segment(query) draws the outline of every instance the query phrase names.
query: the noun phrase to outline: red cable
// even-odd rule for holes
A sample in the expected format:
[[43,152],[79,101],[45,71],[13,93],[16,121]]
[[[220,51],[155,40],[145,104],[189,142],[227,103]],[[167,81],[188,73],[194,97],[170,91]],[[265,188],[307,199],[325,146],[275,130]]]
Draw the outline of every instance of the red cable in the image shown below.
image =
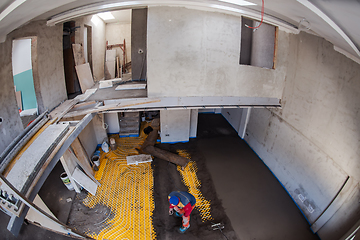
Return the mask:
[[251,27],[245,24],[245,26],[252,29],[256,29],[260,27],[263,21],[264,9],[264,0],[262,0],[261,16],[261,21],[259,26],[255,27]]

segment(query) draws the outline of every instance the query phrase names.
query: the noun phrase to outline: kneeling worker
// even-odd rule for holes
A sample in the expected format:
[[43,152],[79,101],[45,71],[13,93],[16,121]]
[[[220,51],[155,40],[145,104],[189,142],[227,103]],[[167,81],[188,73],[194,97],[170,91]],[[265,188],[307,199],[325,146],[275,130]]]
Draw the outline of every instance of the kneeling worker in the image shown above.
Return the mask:
[[182,217],[182,227],[178,228],[180,233],[184,233],[190,226],[190,214],[192,211],[196,203],[196,198],[191,194],[187,192],[179,191],[173,191],[168,195],[169,205],[169,215],[173,215],[173,211],[175,208],[175,215],[179,217]]

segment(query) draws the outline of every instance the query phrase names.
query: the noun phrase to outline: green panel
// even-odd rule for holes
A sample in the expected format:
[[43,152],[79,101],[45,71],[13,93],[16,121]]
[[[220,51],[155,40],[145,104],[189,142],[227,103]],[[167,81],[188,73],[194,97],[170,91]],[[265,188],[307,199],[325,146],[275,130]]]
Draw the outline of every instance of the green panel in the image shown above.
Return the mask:
[[16,87],[16,91],[21,91],[22,95],[22,100],[23,110],[37,108],[37,103],[34,86],[33,80],[32,69],[25,71],[14,76],[14,84]]

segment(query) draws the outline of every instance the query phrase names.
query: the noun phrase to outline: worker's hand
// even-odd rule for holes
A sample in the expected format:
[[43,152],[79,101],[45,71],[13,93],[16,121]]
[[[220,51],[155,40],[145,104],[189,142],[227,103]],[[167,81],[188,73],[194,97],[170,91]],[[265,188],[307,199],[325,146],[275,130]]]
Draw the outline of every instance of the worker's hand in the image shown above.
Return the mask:
[[174,212],[173,208],[170,208],[169,211],[169,215],[173,215],[173,210]]

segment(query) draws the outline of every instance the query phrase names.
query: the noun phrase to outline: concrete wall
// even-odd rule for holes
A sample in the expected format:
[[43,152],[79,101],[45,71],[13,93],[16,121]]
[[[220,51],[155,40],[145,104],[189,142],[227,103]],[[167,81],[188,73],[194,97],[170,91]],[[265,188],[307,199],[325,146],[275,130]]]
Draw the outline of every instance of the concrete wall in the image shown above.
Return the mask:
[[0,116],[3,120],[0,126],[0,152],[2,152],[5,148],[23,129],[17,107],[15,96],[12,68],[12,40],[20,38],[38,36],[35,40],[37,43],[37,66],[33,66],[35,90],[38,104],[38,108],[40,113],[47,109],[51,110],[63,101],[67,99],[64,74],[62,51],[62,26],[47,27],[45,21],[37,21],[26,25],[16,30],[9,34],[6,41],[0,44],[0,80],[1,84],[0,95],[0,107],[1,111]]
[[[298,35],[289,35],[290,46],[287,59],[288,63],[286,74],[286,82],[282,99],[282,110],[252,109],[250,119],[245,138],[249,145],[253,148],[288,191],[291,196],[299,206],[311,224],[325,211],[333,199],[337,196],[336,200],[343,198],[340,204],[333,211],[334,215],[330,214],[327,222],[318,232],[321,239],[338,239],[357,221],[360,208],[359,204],[360,158],[360,113],[359,109],[360,97],[360,70],[359,65],[342,55],[334,51],[331,44],[320,38],[307,34],[302,33]],[[338,196],[337,195],[348,175],[349,181]]]
[[191,110],[160,110],[160,127],[161,133],[160,135],[162,143],[166,143],[185,142],[189,141],[190,131],[190,120]]
[[132,79],[135,80],[143,79],[147,79],[147,33],[148,9],[132,9],[131,38],[132,46],[131,50],[132,55]]
[[238,133],[239,129],[239,128],[242,115],[242,109],[236,108],[223,108],[222,110],[221,108],[221,113],[225,118]]
[[[125,38],[126,50],[126,54],[127,62],[131,62],[131,25],[130,23],[124,24],[126,23],[110,23],[106,24],[106,41],[108,41],[108,44],[111,45],[118,44],[122,44]],[[118,47],[114,48],[116,51],[116,56],[119,57],[120,63],[123,64],[123,51],[119,48],[121,47]]]
[[91,26],[92,28],[92,68],[94,80],[97,81],[104,79],[104,71],[105,53],[106,49],[105,30],[105,24],[103,20],[96,15],[91,15],[82,18],[76,19],[76,26],[80,26],[80,29],[77,29],[75,33],[75,43],[82,44],[84,43],[84,33],[85,29],[86,29],[84,25]]
[[285,80],[287,52],[289,47],[288,34],[280,31],[278,40],[279,45],[277,69],[265,69],[239,64],[241,33],[241,18],[225,14],[174,7],[150,7],[148,11],[148,62],[148,96],[152,97],[163,96],[169,97],[180,96],[225,96],[270,97],[281,98]]

